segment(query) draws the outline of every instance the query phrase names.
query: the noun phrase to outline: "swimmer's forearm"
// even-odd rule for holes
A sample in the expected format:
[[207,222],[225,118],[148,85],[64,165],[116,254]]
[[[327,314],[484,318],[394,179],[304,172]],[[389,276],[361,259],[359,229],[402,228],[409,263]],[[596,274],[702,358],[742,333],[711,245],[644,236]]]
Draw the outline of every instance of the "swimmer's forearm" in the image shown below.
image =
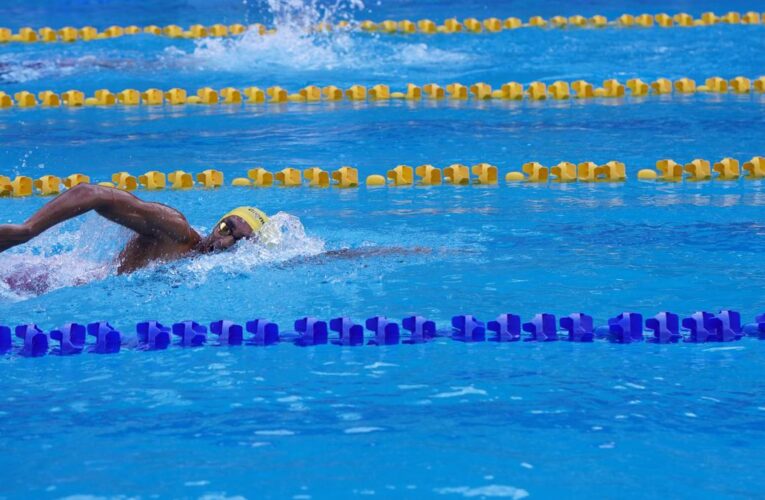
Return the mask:
[[93,210],[100,215],[113,222],[132,230],[141,235],[152,238],[162,238],[184,243],[197,241],[199,237],[179,211],[158,203],[146,202],[127,192],[112,188],[88,184],[80,184],[63,193],[40,209],[40,210],[23,224],[31,233],[30,239],[40,234],[55,225]]
[[143,236],[154,238],[168,239],[176,242],[193,244],[199,240],[199,236],[190,226],[183,215],[176,210],[158,203],[145,202],[129,193],[112,188],[88,184],[79,184],[63,193],[43,206],[40,210],[21,225],[0,225],[0,252],[28,241],[54,226],[60,223],[91,211],[95,211],[107,219],[130,229]]
[[107,203],[109,195],[101,186],[79,185],[63,193],[48,203],[35,214],[22,224],[14,224],[0,225],[0,252],[25,243],[51,227],[59,223],[100,207]]
[[80,184],[64,192],[46,204],[36,213],[26,221],[23,225],[29,233],[29,239],[34,238],[55,225],[93,210],[98,210],[113,201],[113,189],[87,184]]
[[0,225],[0,253],[13,247],[24,243],[31,239],[30,232],[24,225],[4,224],[6,225]]

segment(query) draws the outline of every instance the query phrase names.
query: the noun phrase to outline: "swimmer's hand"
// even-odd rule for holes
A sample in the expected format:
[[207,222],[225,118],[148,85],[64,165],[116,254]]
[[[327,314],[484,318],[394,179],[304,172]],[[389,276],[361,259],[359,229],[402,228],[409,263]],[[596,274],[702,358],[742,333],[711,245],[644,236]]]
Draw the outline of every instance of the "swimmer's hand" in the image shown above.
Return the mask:
[[7,225],[0,225],[0,253],[15,246],[23,244],[29,241],[32,236],[30,229],[25,225],[5,224]]

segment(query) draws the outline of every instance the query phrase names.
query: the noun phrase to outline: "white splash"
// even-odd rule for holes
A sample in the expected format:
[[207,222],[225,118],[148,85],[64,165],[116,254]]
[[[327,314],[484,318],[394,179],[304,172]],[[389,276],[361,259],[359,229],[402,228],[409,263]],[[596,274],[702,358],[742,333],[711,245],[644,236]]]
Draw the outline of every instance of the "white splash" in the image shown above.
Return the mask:
[[444,495],[455,494],[470,498],[475,497],[494,497],[511,498],[515,500],[520,500],[530,495],[526,490],[506,485],[488,485],[486,486],[472,488],[468,487],[454,487],[438,488],[434,490],[436,493]]
[[329,71],[340,68],[348,70],[365,70],[380,72],[387,66],[394,72],[402,66],[413,68],[435,68],[439,65],[455,66],[468,60],[469,56],[465,53],[434,48],[424,43],[401,44],[384,42],[369,35],[367,40],[361,40],[351,33],[344,32],[322,33],[307,33],[282,30],[273,35],[263,36],[250,32],[239,38],[212,38],[199,41],[191,54],[174,47],[165,50],[164,64],[182,68],[191,67],[206,70],[241,72],[257,72],[263,77],[263,71],[274,74],[284,70],[307,71]]
[[476,388],[472,386],[456,387],[450,387],[455,390],[452,392],[444,392],[436,394],[431,397],[436,398],[446,398],[459,397],[467,395],[487,395],[487,392],[484,390]]
[[263,228],[260,240],[242,241],[229,251],[199,256],[174,266],[175,271],[184,275],[193,275],[197,285],[202,284],[210,272],[234,274],[246,274],[265,264],[279,263],[302,257],[308,257],[320,254],[325,250],[325,244],[321,239],[308,236],[299,218],[283,212],[279,212],[271,217]]
[[97,280],[103,279],[116,272],[116,261],[113,256],[127,241],[129,235],[127,231],[92,214],[86,218],[76,231],[70,230],[70,223],[60,226],[46,232],[25,245],[5,252],[0,260],[0,300],[21,301],[60,288],[82,285]]
[[353,12],[364,8],[363,0],[334,0],[334,3],[330,3],[325,0],[266,0],[268,8],[274,19],[274,25],[278,28],[284,27],[293,28],[300,28],[307,30],[323,22],[332,22],[340,20],[351,21]]
[[743,350],[746,348],[742,346],[727,346],[725,347],[716,347],[704,349],[701,351],[706,352],[710,352],[731,351]]
[[354,427],[345,429],[343,433],[350,434],[361,434],[381,431],[385,429],[379,427],[368,426],[370,427]]
[[[82,285],[117,275],[117,256],[132,235],[131,231],[109,222],[95,214],[87,216],[79,227],[73,228],[74,223],[67,223],[52,229],[23,246],[5,252],[0,260],[0,300],[21,301],[61,288]],[[264,235],[260,241],[242,241],[229,251],[199,256],[170,263],[158,263],[124,277],[128,280],[162,279],[187,281],[185,277],[194,276],[193,286],[201,286],[210,273],[248,274],[261,266],[320,254],[325,250],[324,242],[320,239],[308,236],[298,217],[281,212],[273,216],[263,229]]]
[[362,70],[383,80],[387,77],[401,78],[401,68],[426,70],[460,66],[473,60],[475,56],[468,52],[439,49],[423,41],[423,37],[391,37],[338,29],[328,32],[317,32],[316,26],[322,23],[336,24],[343,19],[354,26],[354,14],[364,8],[362,0],[260,0],[272,21],[259,17],[256,21],[276,28],[276,33],[263,36],[251,29],[241,36],[225,38],[209,38],[193,41],[193,48],[188,40],[151,39],[151,43],[165,49],[138,57],[120,52],[108,44],[95,48],[87,57],[74,52],[46,58],[32,53],[0,55],[0,83],[22,83],[74,75],[93,70],[124,73],[134,72],[225,71],[277,81],[291,72],[321,72],[321,78],[327,78],[323,72],[335,69],[355,71]]
[[402,65],[418,67],[440,67],[445,64],[455,64],[469,60],[469,54],[435,49],[424,43],[402,43],[389,37],[381,38],[374,35],[354,33],[347,30],[335,30],[328,32],[318,32],[313,28],[324,22],[335,24],[340,20],[352,21],[354,11],[364,8],[360,0],[337,0],[329,6],[319,4],[318,0],[267,0],[268,8],[274,19],[275,34],[261,35],[255,30],[250,30],[240,37],[226,38],[211,38],[198,41],[190,54],[177,47],[166,48],[164,61],[166,65],[199,69],[244,72],[257,71],[261,77],[266,73],[278,74],[280,70],[325,71],[338,68],[380,70],[381,61],[394,70]]
[[292,436],[296,434],[296,432],[290,430],[284,429],[278,429],[274,430],[261,430],[253,432],[255,435],[266,436]]

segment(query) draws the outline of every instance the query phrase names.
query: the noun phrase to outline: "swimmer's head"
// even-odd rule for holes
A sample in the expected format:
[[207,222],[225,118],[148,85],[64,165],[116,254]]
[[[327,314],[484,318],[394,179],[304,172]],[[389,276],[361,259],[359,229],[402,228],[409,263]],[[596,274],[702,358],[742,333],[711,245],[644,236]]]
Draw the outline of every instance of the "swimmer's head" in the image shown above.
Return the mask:
[[216,224],[213,230],[203,243],[204,250],[209,252],[228,249],[241,239],[249,239],[257,236],[269,219],[264,212],[254,207],[243,206],[235,209],[224,215]]

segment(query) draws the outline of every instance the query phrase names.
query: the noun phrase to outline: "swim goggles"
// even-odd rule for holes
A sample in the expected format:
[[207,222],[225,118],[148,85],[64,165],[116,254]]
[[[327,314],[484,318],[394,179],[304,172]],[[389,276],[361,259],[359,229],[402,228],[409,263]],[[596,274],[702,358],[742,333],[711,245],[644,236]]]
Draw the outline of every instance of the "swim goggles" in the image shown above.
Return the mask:
[[218,230],[220,235],[224,236],[228,236],[232,234],[232,227],[225,221],[221,221],[218,226]]

